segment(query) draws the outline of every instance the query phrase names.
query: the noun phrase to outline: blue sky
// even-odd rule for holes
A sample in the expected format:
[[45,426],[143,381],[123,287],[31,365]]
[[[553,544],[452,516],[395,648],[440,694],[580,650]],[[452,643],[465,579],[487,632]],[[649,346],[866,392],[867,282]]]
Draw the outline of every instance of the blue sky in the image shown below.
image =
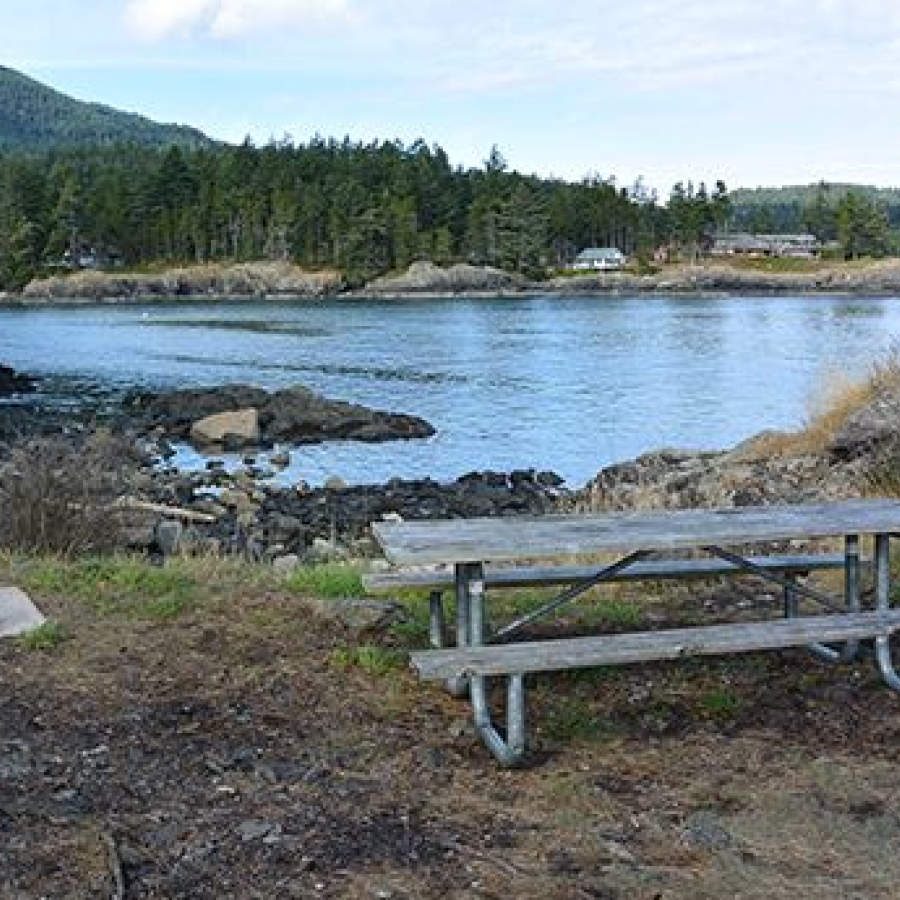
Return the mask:
[[900,186],[900,2],[893,0],[572,0],[566,3],[493,0],[88,0],[3,0],[0,61],[80,98],[100,101],[161,120],[190,123],[221,139],[328,136],[412,140],[420,137],[443,146],[457,163],[478,165],[495,143],[517,170],[576,179],[595,172],[627,184],[639,176],[665,194],[675,180],[724,180],[732,187],[831,180]]

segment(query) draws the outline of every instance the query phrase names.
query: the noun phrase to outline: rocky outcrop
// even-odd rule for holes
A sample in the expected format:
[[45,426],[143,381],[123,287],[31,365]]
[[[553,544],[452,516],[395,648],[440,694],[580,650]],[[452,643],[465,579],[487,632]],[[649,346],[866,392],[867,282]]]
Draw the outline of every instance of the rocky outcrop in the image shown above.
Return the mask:
[[261,262],[230,265],[212,265],[183,268],[157,274],[138,274],[86,272],[35,280],[26,285],[21,296],[24,301],[72,301],[93,302],[111,299],[155,298],[204,296],[243,297],[293,296],[302,297],[316,297],[339,292],[345,283],[337,272],[309,272],[288,263]]
[[420,261],[412,264],[405,274],[380,277],[366,285],[362,293],[388,295],[401,294],[442,294],[516,291],[527,287],[527,282],[522,276],[495,268],[458,264],[443,269],[430,262]]
[[[133,394],[125,402],[129,411],[142,421],[144,431],[157,429],[170,438],[207,442],[195,429],[198,422],[227,413],[257,410],[258,438],[264,446],[279,442],[307,444],[339,439],[373,442],[428,437],[435,433],[433,427],[423,419],[413,416],[381,411],[350,403],[328,399],[300,386],[269,393],[263,389],[244,385],[229,385],[215,388],[181,390],[159,395]],[[226,433],[219,428],[225,420],[215,419],[220,442]]]
[[232,446],[253,446],[259,443],[260,436],[259,415],[255,408],[220,413],[205,417],[193,423],[190,430],[190,440],[196,444],[223,444],[228,443]]
[[22,393],[30,392],[36,390],[36,379],[31,377],[17,372],[10,367],[4,365],[0,365],[0,398],[7,397]]

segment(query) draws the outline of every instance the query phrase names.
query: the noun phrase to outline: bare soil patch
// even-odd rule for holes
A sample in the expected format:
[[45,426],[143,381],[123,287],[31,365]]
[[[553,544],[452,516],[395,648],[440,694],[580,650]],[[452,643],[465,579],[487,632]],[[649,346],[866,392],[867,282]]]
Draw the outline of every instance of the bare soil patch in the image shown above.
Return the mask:
[[308,605],[264,580],[218,581],[208,565],[203,594],[179,607],[120,605],[56,587],[32,593],[65,637],[42,651],[7,641],[0,643],[0,897],[17,898],[486,898],[628,900],[650,898],[895,898],[900,880],[900,778],[900,700],[880,684],[868,663],[828,670],[802,652],[637,667],[536,680],[530,710],[536,745],[528,769],[500,771],[471,732],[467,708],[398,667],[366,665],[356,646],[401,650],[408,638],[398,631],[357,635],[312,614]]

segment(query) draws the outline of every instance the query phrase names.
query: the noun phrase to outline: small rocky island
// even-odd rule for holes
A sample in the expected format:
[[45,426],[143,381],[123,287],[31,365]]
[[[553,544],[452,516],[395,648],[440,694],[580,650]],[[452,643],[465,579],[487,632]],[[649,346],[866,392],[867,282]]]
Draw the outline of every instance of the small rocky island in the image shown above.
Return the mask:
[[436,432],[431,424],[419,417],[377,410],[356,404],[329,399],[299,385],[271,392],[253,386],[234,384],[219,387],[179,390],[166,393],[133,393],[126,398],[125,406],[135,425],[145,432],[153,432],[168,439],[189,441],[196,446],[235,450],[247,447],[270,447],[276,443],[311,444],[332,440],[349,440],[374,442],[431,437]]

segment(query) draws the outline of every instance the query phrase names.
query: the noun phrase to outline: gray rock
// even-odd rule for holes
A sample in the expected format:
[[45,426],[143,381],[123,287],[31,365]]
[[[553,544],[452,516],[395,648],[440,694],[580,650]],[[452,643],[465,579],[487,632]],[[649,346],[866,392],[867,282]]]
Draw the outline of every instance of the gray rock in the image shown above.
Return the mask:
[[9,637],[24,634],[39,627],[45,623],[46,619],[27,594],[19,588],[11,587],[0,588],[0,637]]
[[386,276],[376,279],[365,286],[364,293],[385,294],[479,292],[495,292],[521,289],[527,283],[522,276],[491,267],[480,267],[464,264],[457,264],[445,269],[439,267],[428,261],[413,262],[405,274],[397,276]]
[[158,522],[155,529],[155,541],[161,552],[166,556],[173,556],[178,554],[180,550],[184,531],[183,525],[178,520],[164,520]]
[[368,598],[321,598],[313,601],[315,608],[320,615],[332,619],[353,630],[380,630],[406,621],[406,611],[399,603]]
[[298,555],[294,554],[286,554],[273,559],[272,563],[274,571],[277,575],[284,576],[291,574],[294,570],[298,568],[300,564],[300,559]]
[[900,397],[896,393],[884,392],[871,403],[852,413],[848,417],[826,447],[829,452],[840,459],[850,459],[871,453],[890,442],[900,439]]
[[712,850],[727,849],[734,843],[734,839],[730,832],[724,828],[718,816],[708,811],[699,811],[690,815],[685,822],[684,829],[686,837],[690,843],[703,848]]
[[190,430],[190,439],[199,444],[224,444],[227,437],[233,447],[236,441],[237,447],[258,444],[260,436],[259,411],[255,408],[248,408],[240,410],[224,412],[204,417],[193,424]]

